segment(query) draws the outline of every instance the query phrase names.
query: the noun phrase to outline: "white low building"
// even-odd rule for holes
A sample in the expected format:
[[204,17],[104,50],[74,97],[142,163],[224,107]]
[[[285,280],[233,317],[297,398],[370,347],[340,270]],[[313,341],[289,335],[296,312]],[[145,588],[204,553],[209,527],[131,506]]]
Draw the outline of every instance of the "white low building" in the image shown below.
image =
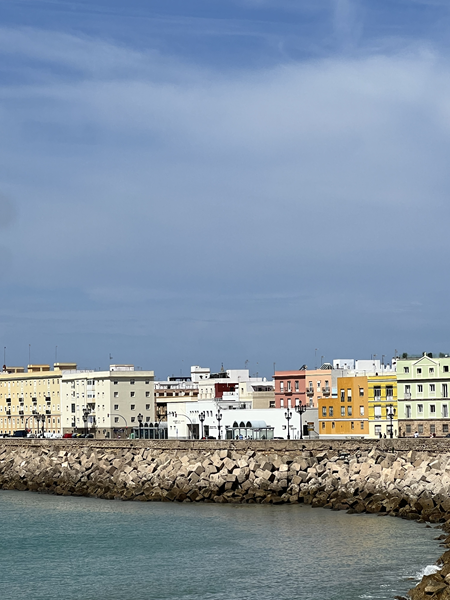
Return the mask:
[[[288,439],[288,421],[286,417],[287,410],[274,408],[264,409],[238,408],[240,403],[236,402],[236,408],[230,408],[232,399],[225,404],[229,407],[224,409],[225,402],[213,400],[200,400],[196,402],[172,402],[167,416],[168,434],[169,439],[197,439],[205,437],[219,438],[219,423],[220,425],[220,439],[268,439],[277,438]],[[303,437],[318,438],[318,409],[308,407],[302,417]],[[289,427],[290,439],[300,439],[300,416],[293,408],[290,412]],[[200,416],[204,416],[203,424]]]

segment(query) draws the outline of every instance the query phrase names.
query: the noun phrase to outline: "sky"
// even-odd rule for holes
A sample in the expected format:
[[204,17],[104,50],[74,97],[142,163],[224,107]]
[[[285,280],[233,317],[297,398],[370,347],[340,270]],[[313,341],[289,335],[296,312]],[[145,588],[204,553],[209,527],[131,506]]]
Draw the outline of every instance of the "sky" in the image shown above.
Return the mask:
[[129,363],[154,371],[157,379],[188,372],[190,365],[250,369],[251,373],[270,378],[274,370],[293,369],[339,358],[391,357],[397,352],[450,352],[449,288],[450,212],[450,3],[439,0],[74,0],[0,0],[0,344],[9,366],[72,360],[82,368],[104,369],[111,363]]

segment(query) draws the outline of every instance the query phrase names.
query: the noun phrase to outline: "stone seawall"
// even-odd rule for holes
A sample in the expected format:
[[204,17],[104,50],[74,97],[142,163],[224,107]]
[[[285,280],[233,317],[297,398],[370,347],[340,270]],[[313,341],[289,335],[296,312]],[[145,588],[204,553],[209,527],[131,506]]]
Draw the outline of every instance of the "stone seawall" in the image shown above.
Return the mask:
[[[28,490],[55,494],[86,496],[112,499],[151,501],[237,503],[304,503],[352,513],[376,513],[439,524],[450,534],[450,440],[419,440],[284,441],[244,442],[212,441],[168,441],[24,440],[0,440],[0,488],[5,489]],[[434,598],[450,600],[450,551],[441,557],[444,566],[440,572],[424,578],[419,586],[410,592],[411,599]],[[450,537],[444,536],[443,544],[450,548]]]

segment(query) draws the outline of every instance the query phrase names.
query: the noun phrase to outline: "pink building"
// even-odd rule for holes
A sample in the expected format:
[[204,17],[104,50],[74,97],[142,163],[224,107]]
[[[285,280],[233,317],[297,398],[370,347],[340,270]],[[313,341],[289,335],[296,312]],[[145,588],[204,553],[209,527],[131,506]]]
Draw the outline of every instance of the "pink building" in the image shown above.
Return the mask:
[[293,371],[276,371],[274,375],[275,391],[275,408],[293,407],[299,404],[309,404],[307,400],[305,378],[307,371],[303,370],[297,370]]

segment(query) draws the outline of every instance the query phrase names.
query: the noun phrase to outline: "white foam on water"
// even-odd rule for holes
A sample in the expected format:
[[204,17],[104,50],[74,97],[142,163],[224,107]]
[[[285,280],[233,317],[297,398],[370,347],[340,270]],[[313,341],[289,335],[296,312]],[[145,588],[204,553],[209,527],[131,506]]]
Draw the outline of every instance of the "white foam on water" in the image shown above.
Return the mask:
[[440,570],[441,570],[441,567],[434,565],[427,565],[425,568],[420,571],[416,573],[415,577],[417,580],[421,580],[424,576],[430,575],[436,573]]

